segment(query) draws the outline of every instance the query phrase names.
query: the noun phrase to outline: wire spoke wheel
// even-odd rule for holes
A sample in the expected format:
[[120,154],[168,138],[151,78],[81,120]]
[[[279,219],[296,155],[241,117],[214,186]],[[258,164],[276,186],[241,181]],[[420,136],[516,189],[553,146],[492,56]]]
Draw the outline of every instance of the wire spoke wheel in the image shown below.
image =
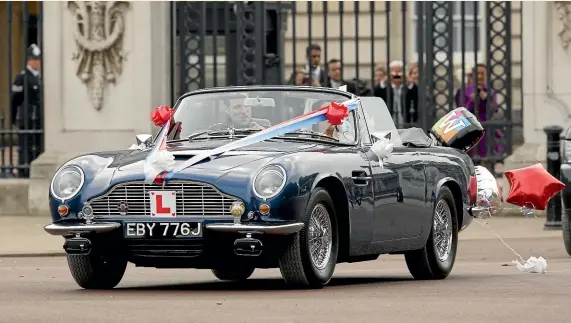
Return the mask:
[[331,257],[333,237],[332,236],[332,226],[329,214],[325,206],[318,204],[314,207],[310,217],[309,234],[309,247],[311,263],[319,270],[323,269],[328,263]]
[[436,207],[433,222],[434,242],[434,246],[437,257],[441,262],[445,262],[449,258],[452,247],[452,225],[451,212],[450,208],[445,200],[439,200]]

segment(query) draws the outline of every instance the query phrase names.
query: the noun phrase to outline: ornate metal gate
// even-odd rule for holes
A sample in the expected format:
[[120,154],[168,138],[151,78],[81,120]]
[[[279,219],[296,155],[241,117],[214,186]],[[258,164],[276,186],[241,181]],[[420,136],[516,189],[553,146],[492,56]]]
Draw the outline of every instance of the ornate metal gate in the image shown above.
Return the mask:
[[[522,124],[513,120],[514,111],[521,111],[521,97],[515,97],[514,88],[521,88],[521,84],[514,85],[512,53],[522,49],[512,47],[512,39],[518,38],[512,30],[512,16],[521,13],[521,3],[505,1],[480,2],[474,1],[387,2],[383,3],[368,2],[294,1],[260,2],[193,2],[171,2],[173,22],[172,102],[183,92],[205,87],[230,85],[295,83],[296,70],[309,66],[311,48],[318,48],[318,60],[323,55],[325,63],[334,58],[342,60],[341,75],[354,84],[360,95],[374,95],[380,74],[387,76],[392,60],[401,60],[404,76],[416,69],[419,76],[415,83],[418,89],[418,119],[402,126],[416,126],[428,129],[440,117],[457,106],[475,106],[474,113],[480,117],[487,133],[482,150],[475,149],[474,161],[498,162],[511,153],[514,141],[513,130]],[[478,94],[471,98],[471,89]],[[514,110],[514,97],[518,102]]]
[[[423,48],[426,60],[419,56],[419,70],[426,69],[427,73],[420,76],[419,88],[421,93],[425,93],[424,110],[421,126],[426,130],[439,118],[457,106],[464,106],[469,103],[465,101],[466,97],[456,98],[454,79],[454,64],[459,62],[462,70],[459,90],[470,86],[464,76],[472,73],[472,83],[478,84],[478,71],[466,70],[466,63],[470,61],[485,70],[485,89],[490,89],[489,99],[482,99],[475,96],[475,113],[480,119],[486,130],[485,142],[479,143],[486,149],[480,149],[485,154],[476,153],[473,157],[475,162],[482,160],[492,163],[501,161],[512,152],[513,144],[512,130],[515,125],[521,127],[521,123],[517,123],[512,120],[512,33],[511,28],[512,2],[506,1],[485,2],[483,15],[488,18],[483,22],[485,35],[483,57],[478,57],[479,50],[467,50],[466,37],[461,37],[460,62],[455,61],[453,51],[454,45],[454,6],[459,7],[461,30],[465,31],[468,17],[467,10],[471,9],[474,18],[481,15],[479,3],[440,1],[416,2],[417,10],[424,19],[425,24],[418,24],[417,34],[424,36],[418,38],[418,48]],[[473,39],[472,49],[477,49],[482,43],[479,38],[479,33],[475,32]]]
[[42,3],[38,1],[9,1],[0,3],[0,64],[2,73],[0,77],[0,177],[29,177],[30,163],[44,151],[43,102],[43,88],[41,80],[42,24]]

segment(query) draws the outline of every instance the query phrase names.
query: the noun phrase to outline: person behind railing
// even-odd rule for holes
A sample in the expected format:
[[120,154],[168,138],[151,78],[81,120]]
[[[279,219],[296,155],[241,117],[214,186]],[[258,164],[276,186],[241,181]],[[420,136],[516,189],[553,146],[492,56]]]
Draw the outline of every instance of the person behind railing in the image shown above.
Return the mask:
[[[498,110],[497,98],[494,89],[488,89],[486,83],[486,64],[477,64],[470,76],[465,89],[460,89],[456,94],[456,105],[459,107],[465,107],[477,117],[479,121],[484,122],[491,119]],[[488,158],[487,147],[487,133],[480,141],[468,154],[473,157],[478,156],[483,159]],[[492,145],[493,154],[502,155],[504,151],[503,144],[496,142],[503,138],[504,134],[500,129],[493,130],[494,139]],[[480,161],[475,161],[476,164],[484,165],[491,169],[490,165]],[[474,75],[476,75],[476,80],[477,84],[474,84]],[[487,108],[489,103],[490,111]]]
[[385,63],[379,63],[375,65],[374,70],[374,82],[372,86],[372,89],[375,94],[376,88],[385,88],[387,80],[386,65]]
[[408,124],[415,123],[418,119],[418,92],[416,84],[412,84],[405,86],[403,83],[403,69],[404,65],[402,61],[392,61],[389,65],[389,75],[390,87],[381,83],[374,88],[374,96],[380,97],[386,102],[397,128],[402,128]]
[[419,67],[417,62],[414,62],[409,64],[409,66],[407,70],[407,85],[410,86],[414,85],[418,86],[419,72]]
[[347,91],[356,95],[358,95],[355,83],[345,81],[341,78],[342,64],[341,60],[337,59],[338,58],[333,58],[328,62],[327,67],[327,76],[328,76],[324,85],[326,87],[334,88],[338,88],[342,86],[347,85]]
[[26,69],[16,76],[11,87],[11,121],[20,131],[18,136],[19,142],[18,162],[19,166],[27,166],[18,170],[18,177],[29,177],[29,164],[38,157],[41,152],[42,138],[40,134],[22,132],[28,130],[41,130],[41,116],[40,96],[41,84],[40,74],[41,62],[41,53],[40,49],[35,43],[27,48],[27,62]]
[[322,51],[320,46],[316,44],[310,44],[306,49],[306,58],[308,63],[305,68],[306,78],[310,79],[309,83],[315,86],[320,86],[326,83],[327,77],[327,72],[321,65],[321,55]]

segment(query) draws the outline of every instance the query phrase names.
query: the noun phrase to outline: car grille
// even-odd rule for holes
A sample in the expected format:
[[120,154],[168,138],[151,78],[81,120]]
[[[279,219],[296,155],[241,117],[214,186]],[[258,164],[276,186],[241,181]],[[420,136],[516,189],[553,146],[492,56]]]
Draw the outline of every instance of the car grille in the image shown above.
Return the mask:
[[[108,192],[101,196],[91,199],[88,203],[92,207],[95,218],[122,217],[150,217],[150,191],[176,191],[177,217],[204,217],[209,218],[228,217],[232,217],[230,210],[231,204],[238,199],[220,192],[213,186],[204,183],[185,181],[173,181],[163,186],[149,185],[142,182],[134,182],[122,183],[115,186]],[[120,213],[119,204],[126,203],[128,207],[127,212]]]

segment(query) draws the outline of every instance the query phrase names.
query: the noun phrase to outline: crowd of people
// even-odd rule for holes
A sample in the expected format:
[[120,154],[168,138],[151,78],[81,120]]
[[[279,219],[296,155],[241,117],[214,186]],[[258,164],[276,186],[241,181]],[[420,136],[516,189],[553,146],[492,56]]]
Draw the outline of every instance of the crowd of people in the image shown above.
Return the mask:
[[[374,96],[381,97],[386,103],[395,123],[398,128],[418,126],[419,116],[419,92],[418,88],[419,74],[419,68],[418,63],[414,62],[407,64],[406,69],[403,62],[399,60],[392,61],[387,64],[379,63],[374,68],[374,83],[354,79],[349,81],[342,78],[343,62],[338,58],[331,58],[324,67],[321,60],[323,49],[317,44],[311,44],[306,49],[306,58],[307,64],[303,67],[296,67],[288,82],[289,84],[303,86],[319,86],[335,88],[346,85],[347,91],[360,96]],[[481,121],[490,120],[498,110],[497,101],[497,96],[493,89],[487,89],[487,70],[485,64],[478,64],[473,68],[468,69],[465,74],[464,87],[457,89],[455,97],[456,107],[465,107]],[[502,172],[502,161],[497,162],[493,166],[482,161],[487,159],[489,153],[495,156],[503,156],[504,148],[501,142],[504,135],[502,131],[497,129],[484,137],[476,147],[469,151],[476,164],[488,166],[498,174]]]

